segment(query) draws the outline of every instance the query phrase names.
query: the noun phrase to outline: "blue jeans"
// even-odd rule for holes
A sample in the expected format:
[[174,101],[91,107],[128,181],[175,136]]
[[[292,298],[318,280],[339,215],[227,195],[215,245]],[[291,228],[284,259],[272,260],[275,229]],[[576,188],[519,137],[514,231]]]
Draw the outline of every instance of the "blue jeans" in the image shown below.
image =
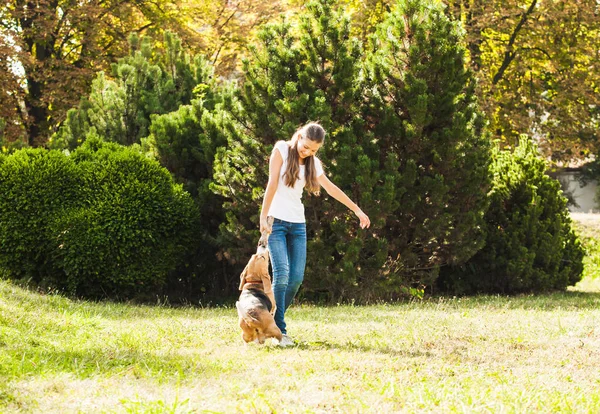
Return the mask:
[[272,230],[268,240],[272,268],[273,270],[273,290],[277,308],[274,317],[276,324],[280,329],[283,334],[286,334],[286,324],[284,318],[285,312],[292,302],[303,280],[306,262],[307,239],[306,238],[306,223],[291,223],[278,219],[274,219]]

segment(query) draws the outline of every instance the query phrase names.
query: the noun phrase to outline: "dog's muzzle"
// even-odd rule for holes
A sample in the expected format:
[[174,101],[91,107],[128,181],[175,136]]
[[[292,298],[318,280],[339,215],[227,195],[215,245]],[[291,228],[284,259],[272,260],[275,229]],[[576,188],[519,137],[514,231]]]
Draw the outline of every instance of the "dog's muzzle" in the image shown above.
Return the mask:
[[257,246],[257,250],[256,253],[260,255],[268,251],[268,247],[269,246],[260,244]]

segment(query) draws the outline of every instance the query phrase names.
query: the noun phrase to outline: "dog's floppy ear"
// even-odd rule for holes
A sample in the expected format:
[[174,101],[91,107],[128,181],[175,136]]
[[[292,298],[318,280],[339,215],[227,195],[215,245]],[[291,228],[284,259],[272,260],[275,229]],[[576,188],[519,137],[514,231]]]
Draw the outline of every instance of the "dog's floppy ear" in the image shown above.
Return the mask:
[[276,310],[276,304],[272,287],[270,275],[268,273],[261,275],[261,278],[263,285],[264,292],[267,296],[271,302],[272,306],[270,312],[273,316]]
[[263,284],[264,292],[267,293],[272,293],[272,286],[270,277],[268,273],[261,275],[261,279]]
[[240,292],[242,290],[244,285],[246,282],[246,277],[250,262],[246,265],[240,276],[240,283],[239,288]]

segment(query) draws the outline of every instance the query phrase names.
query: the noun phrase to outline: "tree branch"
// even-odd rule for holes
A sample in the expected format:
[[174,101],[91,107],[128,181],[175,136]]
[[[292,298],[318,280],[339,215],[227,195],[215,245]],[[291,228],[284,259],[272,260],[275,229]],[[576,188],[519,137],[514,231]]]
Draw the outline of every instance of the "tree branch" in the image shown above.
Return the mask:
[[225,12],[227,2],[223,2],[223,7],[217,12],[217,16],[214,21],[212,25],[214,27],[216,27],[218,23],[222,16]]
[[510,38],[504,54],[504,58],[502,63],[500,67],[496,73],[493,78],[492,85],[496,85],[502,78],[506,70],[510,64],[516,56],[516,52],[513,51],[513,47],[517,36],[522,28],[526,22],[529,15],[532,14],[537,3],[537,0],[533,0],[528,9],[522,14],[519,22],[513,31]]
[[154,25],[154,23],[150,22],[136,29],[132,29],[133,32],[140,33],[144,31],[150,27]]
[[521,47],[520,50],[531,51],[536,51],[540,52],[545,55],[548,59],[552,59],[551,55],[546,51],[540,48],[536,47]]
[[238,10],[237,5],[236,8],[234,10],[221,25],[217,26],[214,27],[219,31],[223,29],[235,15],[236,14]]

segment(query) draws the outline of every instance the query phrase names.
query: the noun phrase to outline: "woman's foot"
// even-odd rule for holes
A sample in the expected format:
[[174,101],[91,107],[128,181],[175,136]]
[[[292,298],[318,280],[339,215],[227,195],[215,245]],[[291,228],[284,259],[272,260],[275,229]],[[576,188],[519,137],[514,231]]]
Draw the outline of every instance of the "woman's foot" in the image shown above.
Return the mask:
[[283,334],[281,341],[279,342],[279,346],[283,347],[294,346],[295,344],[295,343],[291,337],[286,334]]

